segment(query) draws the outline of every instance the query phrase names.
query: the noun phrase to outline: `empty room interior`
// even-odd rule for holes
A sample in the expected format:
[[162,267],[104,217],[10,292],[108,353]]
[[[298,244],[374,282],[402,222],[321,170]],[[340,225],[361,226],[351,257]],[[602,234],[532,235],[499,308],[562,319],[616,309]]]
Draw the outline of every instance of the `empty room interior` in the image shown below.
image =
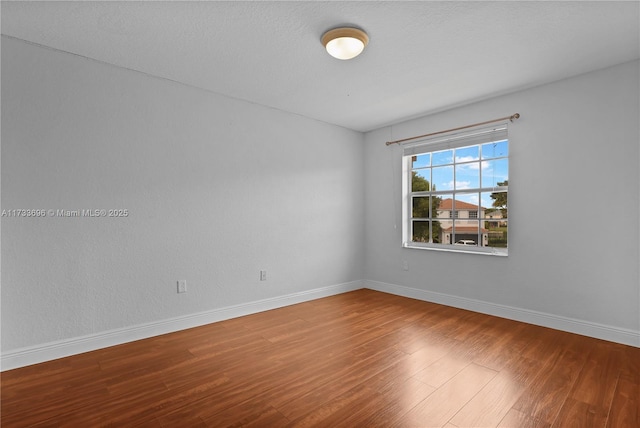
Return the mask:
[[1,423],[3,427],[226,427],[639,427],[640,416],[640,1],[457,2],[410,1],[58,2],[1,1]]

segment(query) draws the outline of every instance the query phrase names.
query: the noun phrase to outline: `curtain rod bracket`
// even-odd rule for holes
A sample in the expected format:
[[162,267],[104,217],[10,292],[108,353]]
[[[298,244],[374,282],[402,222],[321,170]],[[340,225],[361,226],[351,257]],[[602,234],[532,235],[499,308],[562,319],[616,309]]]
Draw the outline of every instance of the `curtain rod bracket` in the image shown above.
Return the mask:
[[521,117],[519,113],[512,114],[513,115],[492,120],[459,127],[437,132],[407,138],[393,141],[386,142],[387,146],[394,144],[399,144],[403,142],[421,138],[423,138],[445,133],[474,127],[487,124],[508,120],[511,122]]

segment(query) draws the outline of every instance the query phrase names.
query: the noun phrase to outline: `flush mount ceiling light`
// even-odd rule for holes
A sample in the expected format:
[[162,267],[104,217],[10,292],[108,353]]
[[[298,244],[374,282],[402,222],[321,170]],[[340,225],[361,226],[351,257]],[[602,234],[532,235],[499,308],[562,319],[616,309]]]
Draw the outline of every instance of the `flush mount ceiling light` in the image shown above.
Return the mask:
[[350,27],[343,27],[330,30],[323,35],[321,40],[327,51],[330,55],[338,59],[345,60],[351,59],[357,56],[363,51],[369,40],[368,35],[362,30]]

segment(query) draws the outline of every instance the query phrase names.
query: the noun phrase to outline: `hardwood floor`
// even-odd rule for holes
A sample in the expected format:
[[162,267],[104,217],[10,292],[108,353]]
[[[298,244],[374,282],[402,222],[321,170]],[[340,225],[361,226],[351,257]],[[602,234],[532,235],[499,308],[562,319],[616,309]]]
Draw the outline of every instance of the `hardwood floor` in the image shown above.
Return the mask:
[[1,427],[96,427],[100,426],[191,427],[459,427],[640,427],[640,349],[369,290],[361,290],[5,372],[1,376]]

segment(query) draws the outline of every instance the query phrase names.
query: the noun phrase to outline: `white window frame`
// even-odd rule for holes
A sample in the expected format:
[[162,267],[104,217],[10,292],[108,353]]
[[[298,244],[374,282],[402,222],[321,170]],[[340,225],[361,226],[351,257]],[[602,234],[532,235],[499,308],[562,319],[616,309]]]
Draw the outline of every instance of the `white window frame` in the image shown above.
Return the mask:
[[[413,164],[412,157],[417,155],[436,152],[448,149],[456,149],[499,141],[508,140],[508,155],[490,159],[508,159],[511,151],[511,142],[508,138],[507,131],[507,124],[505,123],[486,128],[478,129],[462,133],[452,134],[436,139],[421,140],[403,145],[402,168],[402,220],[403,225],[402,238],[402,246],[407,248],[501,256],[508,256],[508,243],[506,248],[483,246],[466,246],[432,242],[426,243],[413,241],[413,206],[413,196],[424,196],[453,195],[454,203],[451,209],[449,218],[456,219],[455,194],[467,194],[471,192],[481,194],[487,192],[508,192],[508,186],[482,187],[482,180],[479,184],[481,187],[469,189],[437,190],[426,192],[411,192]],[[479,232],[477,237],[482,240],[483,223],[490,218],[481,216],[478,211]],[[433,212],[427,220],[431,222],[438,220],[437,213]],[[482,164],[484,158],[480,157],[479,161],[473,161]],[[479,202],[477,211],[481,210]],[[455,165],[454,167],[454,183],[455,181]],[[429,211],[434,211],[431,205]],[[431,242],[433,237],[430,232]]]

